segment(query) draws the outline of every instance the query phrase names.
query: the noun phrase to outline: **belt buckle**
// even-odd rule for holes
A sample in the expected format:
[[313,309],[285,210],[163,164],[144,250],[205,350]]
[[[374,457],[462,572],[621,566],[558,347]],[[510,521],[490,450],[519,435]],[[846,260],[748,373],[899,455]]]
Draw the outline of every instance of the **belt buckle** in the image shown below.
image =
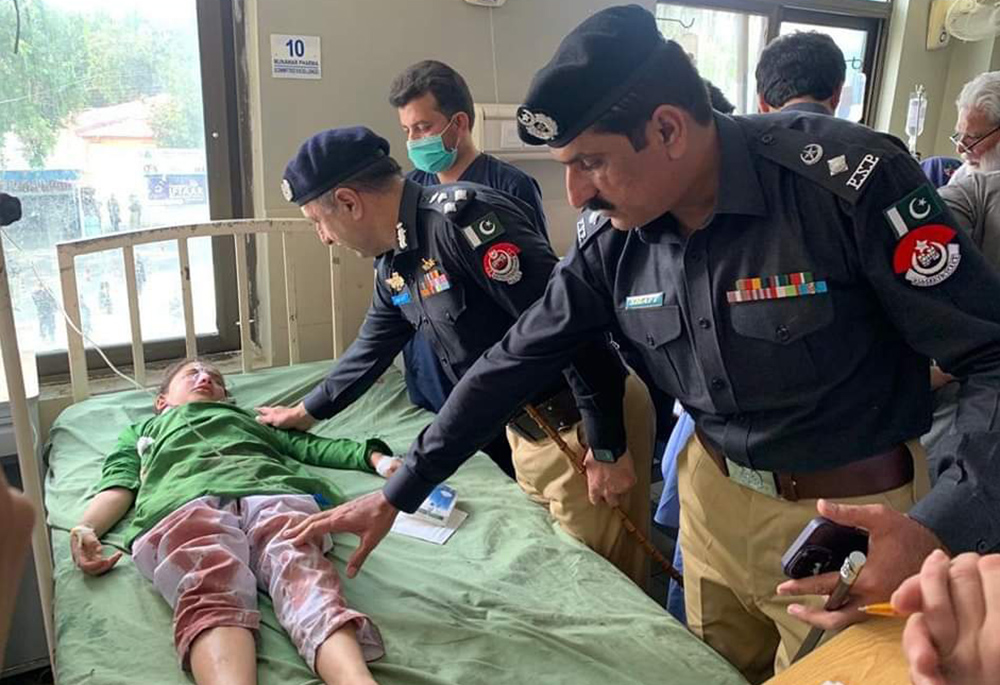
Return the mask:
[[728,469],[728,478],[735,483],[759,493],[779,500],[780,497],[774,475],[771,471],[756,470],[737,463],[727,457],[725,461]]

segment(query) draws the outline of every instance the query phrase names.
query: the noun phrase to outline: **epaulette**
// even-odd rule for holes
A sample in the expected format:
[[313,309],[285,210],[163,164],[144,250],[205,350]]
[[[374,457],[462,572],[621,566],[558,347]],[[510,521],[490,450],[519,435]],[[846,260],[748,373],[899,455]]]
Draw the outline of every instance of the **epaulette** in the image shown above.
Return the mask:
[[505,234],[506,230],[500,217],[488,202],[476,198],[477,189],[460,184],[458,185],[438,186],[427,189],[422,195],[419,207],[433,210],[441,214],[453,225],[458,228],[473,250],[488,244]]
[[471,205],[475,205],[476,189],[460,185],[431,186],[422,193],[418,207],[436,211],[452,222],[459,225],[468,219],[464,215]]
[[610,219],[606,217],[598,211],[586,210],[580,214],[576,226],[578,247],[582,248],[592,237],[600,232],[603,227],[610,224]]
[[778,125],[756,126],[747,131],[751,149],[758,154],[812,181],[850,203],[857,203],[867,188],[869,180],[880,164],[905,151],[898,148],[890,137],[829,117],[814,115],[797,120],[774,114],[756,117],[758,125],[769,117],[779,117],[774,123],[785,122],[832,129],[815,131]]

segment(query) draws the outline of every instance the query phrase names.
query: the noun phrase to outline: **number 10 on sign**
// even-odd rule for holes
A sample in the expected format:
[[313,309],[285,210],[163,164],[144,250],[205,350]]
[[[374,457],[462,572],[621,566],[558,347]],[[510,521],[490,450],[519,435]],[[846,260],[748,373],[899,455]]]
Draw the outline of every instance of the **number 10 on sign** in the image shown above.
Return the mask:
[[320,38],[316,36],[288,35],[271,34],[272,76],[276,78],[311,79],[321,79],[321,61]]

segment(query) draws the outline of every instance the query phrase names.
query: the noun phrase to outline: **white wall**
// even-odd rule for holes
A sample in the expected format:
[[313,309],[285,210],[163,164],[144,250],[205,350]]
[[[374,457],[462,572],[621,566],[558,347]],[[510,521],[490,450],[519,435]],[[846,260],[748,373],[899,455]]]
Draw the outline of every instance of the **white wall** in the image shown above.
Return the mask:
[[[447,62],[463,74],[478,101],[520,103],[534,73],[549,59],[562,37],[590,13],[613,4],[615,0],[511,0],[494,11],[451,0],[247,0],[254,149],[255,210],[258,216],[295,216],[298,210],[283,199],[279,188],[284,166],[306,137],[326,127],[365,124],[390,140],[394,156],[406,167],[405,141],[393,108],[386,102],[389,83],[398,72],[419,59],[434,58]],[[955,154],[947,138],[954,126],[954,100],[961,85],[974,75],[991,67],[994,41],[966,44],[954,40],[946,50],[926,51],[925,43],[930,0],[894,0],[877,127],[904,138],[907,98],[916,83],[926,85],[929,101],[927,120],[918,148],[925,154]],[[297,268],[303,353],[306,360],[331,356],[327,255],[311,237],[301,237],[292,251]],[[318,35],[322,38],[323,80],[317,81],[274,79],[270,76],[270,34]],[[572,242],[576,213],[566,204],[561,167],[551,161],[524,162],[523,167],[540,181],[552,240],[557,252],[563,253]],[[344,281],[351,295],[342,307],[343,329],[350,342],[371,300],[371,261],[344,254],[341,258]],[[284,298],[279,243],[273,240],[261,247],[261,262],[268,287],[263,288],[265,331],[272,320],[279,340],[283,335]],[[496,51],[496,81],[491,46],[491,13]],[[274,356],[279,362],[287,354],[279,344]],[[641,0],[651,10],[655,0]]]
[[[462,73],[478,101],[520,103],[533,75],[551,56],[563,36],[589,14],[617,2],[604,0],[510,0],[503,8],[492,10],[450,0],[251,0],[247,3],[253,136],[255,212],[259,216],[294,216],[299,211],[283,199],[279,190],[284,166],[305,138],[322,129],[363,123],[390,140],[394,157],[407,167],[404,138],[394,110],[387,102],[388,87],[395,74],[420,59],[439,58]],[[304,359],[330,357],[330,311],[326,257],[314,238],[301,237],[295,247]],[[308,81],[270,77],[270,34],[318,35],[322,41],[322,81]],[[566,204],[561,168],[552,161],[525,162],[524,168],[541,182],[551,238],[558,252],[564,252],[574,238],[576,212]],[[343,255],[342,264],[352,295],[343,312],[344,328],[352,338],[370,301],[371,261]],[[281,280],[280,240],[261,246],[262,264],[270,267],[263,300],[279,336],[283,335],[284,297]],[[496,49],[496,82],[491,47],[491,11]],[[274,352],[278,362],[287,354],[280,345]],[[653,0],[641,2],[652,10]]]
[[888,131],[905,140],[905,126],[909,94],[919,82],[927,88],[928,108],[924,131],[918,142],[918,148],[925,156],[936,155],[955,156],[955,151],[948,138],[954,129],[956,114],[954,102],[962,86],[974,76],[991,68],[995,43],[992,39],[968,44],[953,38],[948,47],[933,51],[926,50],[926,37],[930,4],[931,0],[894,0],[876,129]]

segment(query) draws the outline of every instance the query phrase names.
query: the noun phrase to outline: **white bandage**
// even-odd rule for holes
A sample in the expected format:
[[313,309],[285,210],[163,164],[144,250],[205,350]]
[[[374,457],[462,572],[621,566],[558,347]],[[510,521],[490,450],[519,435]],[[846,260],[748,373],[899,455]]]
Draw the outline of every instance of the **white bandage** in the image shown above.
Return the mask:
[[375,467],[377,473],[384,478],[388,478],[391,469],[395,463],[402,463],[403,460],[397,457],[391,457],[385,456],[379,460]]
[[96,534],[94,529],[90,526],[84,525],[76,525],[70,531],[71,552],[75,540],[78,546],[80,543],[80,539],[84,533],[91,533]]

